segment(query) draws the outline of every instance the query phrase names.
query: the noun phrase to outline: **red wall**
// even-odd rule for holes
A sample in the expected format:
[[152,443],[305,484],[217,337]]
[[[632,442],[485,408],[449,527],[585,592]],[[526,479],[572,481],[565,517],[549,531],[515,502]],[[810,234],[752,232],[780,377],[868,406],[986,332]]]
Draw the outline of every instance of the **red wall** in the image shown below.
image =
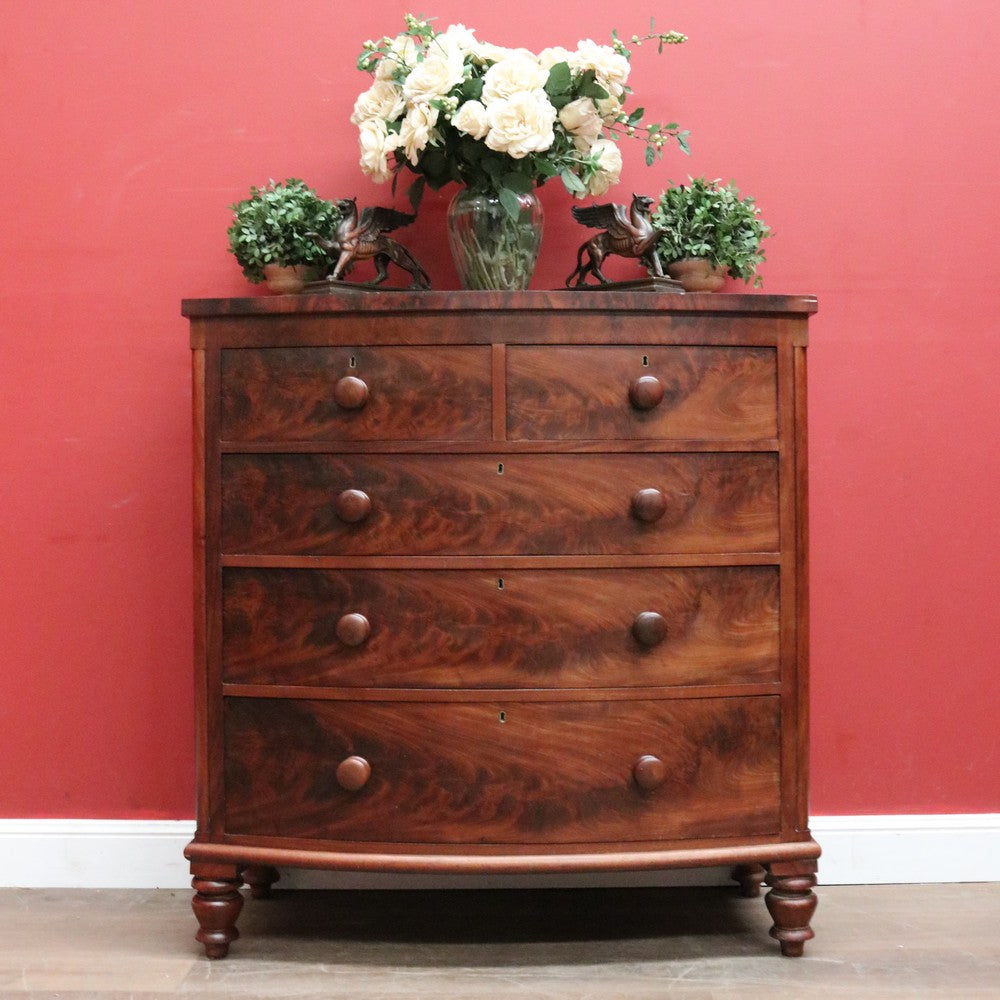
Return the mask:
[[[0,239],[4,272],[0,287],[0,816],[190,817],[193,811],[188,330],[178,311],[181,297],[243,295],[249,290],[226,248],[227,205],[270,177],[302,176],[323,194],[389,203],[390,192],[361,177],[348,114],[366,79],[352,68],[360,41],[398,28],[404,6],[301,0],[288,3],[39,0],[5,6],[0,45]],[[691,129],[694,154],[645,169],[638,144],[628,147],[619,200],[695,173],[734,179],[758,200],[771,226],[765,291],[818,294],[810,360],[813,623],[814,813],[1000,812],[998,721],[1000,407],[998,403],[997,113],[1000,18],[986,0],[853,0],[821,6],[785,0],[753,5],[677,0],[657,26],[687,31],[691,42],[658,58],[651,46],[636,51],[633,84],[652,121],[675,118]],[[446,1],[435,6],[443,24],[461,20],[490,41],[534,47],[645,30],[650,5],[582,0],[557,17],[551,4]],[[568,220],[569,198],[552,186],[542,191],[549,222],[536,286],[561,285],[582,232]],[[445,252],[442,195],[430,198],[407,238],[440,287],[455,287]]]

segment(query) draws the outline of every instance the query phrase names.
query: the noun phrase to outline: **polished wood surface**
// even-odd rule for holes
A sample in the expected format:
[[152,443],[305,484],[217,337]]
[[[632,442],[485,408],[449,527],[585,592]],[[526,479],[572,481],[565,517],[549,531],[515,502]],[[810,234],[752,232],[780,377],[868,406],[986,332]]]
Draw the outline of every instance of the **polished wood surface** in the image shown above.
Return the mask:
[[235,889],[242,878],[264,894],[277,866],[429,873],[614,871],[728,864],[747,893],[769,879],[768,905],[783,952],[794,956],[809,937],[817,848],[808,831],[804,349],[810,297],[613,293],[377,293],[185,302],[194,353],[199,828],[189,848],[200,934],[209,954],[221,958],[237,935]]
[[221,360],[221,437],[234,441],[351,441],[392,439],[489,440],[490,431],[491,360],[487,347],[384,347],[377,350],[356,344],[341,347],[222,351]]
[[222,550],[227,553],[468,555],[498,553],[521,554],[579,553],[774,552],[779,548],[777,460],[774,454],[744,453],[609,455],[490,455],[426,455],[226,454],[222,470]]
[[[223,573],[223,679],[229,683],[390,687],[471,688],[669,686],[776,682],[779,678],[778,568],[773,566],[619,570],[514,570],[500,574],[481,571],[318,570],[226,568]],[[636,623],[647,615],[657,615],[660,622]]]
[[777,432],[776,350],[764,348],[655,347],[511,347],[507,354],[508,390],[508,437],[512,440],[627,438],[693,439],[737,441],[773,438]]
[[[779,823],[779,698],[648,700],[641,702],[519,702],[512,693],[510,700],[461,704],[424,702],[386,703],[230,698],[226,709],[226,834],[287,838],[434,843],[576,843],[775,834]],[[648,753],[664,761],[664,779],[652,795],[634,779],[633,768]],[[370,764],[371,774],[362,791],[344,788],[339,776],[343,759],[356,755]]]

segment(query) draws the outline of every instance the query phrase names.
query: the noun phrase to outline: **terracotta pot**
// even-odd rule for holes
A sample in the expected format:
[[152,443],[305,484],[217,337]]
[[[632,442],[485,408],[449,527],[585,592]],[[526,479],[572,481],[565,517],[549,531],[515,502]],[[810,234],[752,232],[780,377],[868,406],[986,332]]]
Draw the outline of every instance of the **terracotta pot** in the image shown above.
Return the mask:
[[306,265],[284,266],[271,264],[264,266],[263,270],[265,281],[270,291],[277,294],[294,294],[302,291],[305,284],[311,277],[312,269]]
[[667,264],[667,271],[670,277],[680,281],[686,292],[717,291],[721,289],[725,281],[727,270],[721,266],[713,266],[707,258],[686,258]]

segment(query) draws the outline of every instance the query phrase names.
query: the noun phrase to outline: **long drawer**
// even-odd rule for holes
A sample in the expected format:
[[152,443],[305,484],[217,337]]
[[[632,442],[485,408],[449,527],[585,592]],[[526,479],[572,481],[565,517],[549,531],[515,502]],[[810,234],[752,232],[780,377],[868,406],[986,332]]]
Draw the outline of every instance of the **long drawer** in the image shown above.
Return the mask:
[[471,570],[330,570],[227,567],[223,573],[223,679],[228,683],[348,686],[391,688],[547,688],[700,685],[774,682],[779,678],[779,585],[776,565],[664,569],[475,571]]
[[233,441],[265,441],[484,440],[491,436],[491,355],[489,347],[356,347],[344,346],[223,350],[221,361],[221,438]]
[[777,454],[771,452],[682,454],[422,455],[226,454],[222,466],[222,550],[226,553],[317,554],[614,554],[776,551],[779,533]]
[[225,831],[230,835],[379,842],[537,844],[640,841],[662,839],[768,835],[779,829],[779,698],[766,696],[749,698],[593,702],[359,702],[228,699],[225,708]]
[[597,439],[636,439],[645,438],[749,441],[777,436],[777,362],[774,348],[641,346],[512,346],[507,352],[507,430],[510,440]]

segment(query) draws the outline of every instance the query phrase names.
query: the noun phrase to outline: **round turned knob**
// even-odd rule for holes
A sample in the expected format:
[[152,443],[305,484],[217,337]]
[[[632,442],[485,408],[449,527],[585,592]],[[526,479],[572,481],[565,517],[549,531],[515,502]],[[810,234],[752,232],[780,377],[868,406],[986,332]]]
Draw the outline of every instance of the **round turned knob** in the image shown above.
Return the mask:
[[363,408],[368,400],[369,392],[367,384],[360,378],[353,376],[345,376],[336,383],[334,390],[334,399],[339,407],[349,410],[357,410]]
[[629,390],[629,398],[632,405],[638,410],[649,410],[655,408],[662,400],[664,396],[664,386],[656,376],[647,375],[636,378],[631,384]]
[[637,641],[644,646],[649,647],[656,646],[665,639],[668,631],[667,623],[664,617],[658,613],[646,611],[636,616],[632,626],[632,634]]
[[638,491],[632,496],[631,508],[634,515],[637,519],[645,523],[652,523],[661,518],[667,509],[667,500],[660,490],[653,488],[646,488]]
[[667,776],[666,764],[658,757],[651,755],[642,755],[634,766],[633,773],[636,783],[645,791],[651,791],[662,785]]
[[338,621],[336,627],[336,634],[341,643],[354,648],[364,643],[370,634],[370,625],[368,619],[361,613],[349,613],[342,616]]
[[355,489],[349,489],[342,492],[336,499],[335,508],[339,518],[348,523],[354,523],[364,520],[368,515],[371,509],[371,501],[369,496],[363,491]]
[[341,787],[350,792],[355,792],[361,789],[369,780],[372,770],[370,765],[366,759],[360,756],[352,755],[343,760],[338,766],[336,772],[336,780]]

